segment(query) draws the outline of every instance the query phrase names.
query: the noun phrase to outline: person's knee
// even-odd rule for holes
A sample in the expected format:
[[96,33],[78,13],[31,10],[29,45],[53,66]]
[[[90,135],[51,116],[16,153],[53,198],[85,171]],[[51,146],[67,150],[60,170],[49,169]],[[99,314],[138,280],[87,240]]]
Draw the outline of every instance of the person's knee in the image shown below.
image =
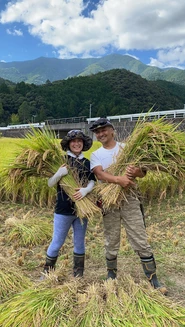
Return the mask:
[[153,255],[153,251],[152,253],[151,249],[148,249],[144,248],[146,249],[141,249],[133,251],[140,257],[151,257]]

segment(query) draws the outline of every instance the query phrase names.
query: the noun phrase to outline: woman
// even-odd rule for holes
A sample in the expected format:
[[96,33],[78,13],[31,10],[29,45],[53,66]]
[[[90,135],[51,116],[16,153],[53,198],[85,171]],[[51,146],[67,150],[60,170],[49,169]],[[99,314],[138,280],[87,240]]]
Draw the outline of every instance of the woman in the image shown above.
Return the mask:
[[70,227],[72,226],[73,232],[74,254],[73,252],[74,267],[73,271],[74,277],[82,277],[84,269],[85,249],[85,236],[87,225],[87,218],[83,217],[82,221],[76,216],[74,203],[64,191],[61,187],[59,182],[62,177],[68,174],[67,165],[68,166],[76,171],[83,187],[76,190],[75,194],[73,196],[76,201],[80,200],[90,192],[91,192],[94,186],[95,178],[94,174],[90,172],[90,161],[83,156],[82,151],[88,151],[92,145],[92,139],[79,130],[70,130],[61,142],[61,146],[64,151],[66,151],[67,166],[63,166],[61,166],[58,170],[48,181],[48,186],[52,187],[57,184],[57,198],[55,207],[53,237],[51,242],[47,250],[46,260],[44,268],[44,272],[47,273],[52,269],[54,269],[60,249],[64,243]]

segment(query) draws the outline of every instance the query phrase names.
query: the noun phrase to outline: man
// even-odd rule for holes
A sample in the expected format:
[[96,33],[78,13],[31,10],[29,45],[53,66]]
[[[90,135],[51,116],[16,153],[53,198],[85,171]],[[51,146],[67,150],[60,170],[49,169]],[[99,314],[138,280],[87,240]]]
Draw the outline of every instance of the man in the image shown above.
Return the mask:
[[[114,209],[114,212],[105,213],[103,219],[104,227],[105,243],[106,261],[108,274],[107,278],[115,279],[117,276],[117,256],[120,245],[121,222],[123,222],[127,235],[129,241],[134,251],[139,255],[143,268],[145,274],[153,287],[160,290],[165,295],[167,292],[166,288],[161,286],[157,278],[156,271],[156,266],[152,250],[147,241],[147,237],[143,217],[141,210],[141,203],[138,199],[128,194],[128,202],[123,201],[119,209]],[[91,168],[98,180],[110,183],[118,184],[122,187],[127,189],[135,184],[133,180],[137,177],[143,178],[147,172],[142,171],[140,168],[132,166],[128,166],[124,176],[114,176],[105,170],[115,161],[120,149],[124,148],[124,144],[115,141],[115,130],[113,124],[106,118],[100,118],[92,124],[90,128],[96,135],[97,140],[101,142],[102,146],[91,154]]]

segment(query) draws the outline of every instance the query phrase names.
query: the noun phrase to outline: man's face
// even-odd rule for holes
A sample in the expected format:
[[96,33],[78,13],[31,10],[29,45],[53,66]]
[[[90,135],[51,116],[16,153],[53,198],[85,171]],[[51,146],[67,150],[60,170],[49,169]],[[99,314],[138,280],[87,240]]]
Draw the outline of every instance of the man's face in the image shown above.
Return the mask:
[[108,143],[114,139],[114,132],[113,128],[109,126],[104,126],[106,127],[101,127],[96,130],[95,129],[95,133],[97,140],[103,144],[107,144]]

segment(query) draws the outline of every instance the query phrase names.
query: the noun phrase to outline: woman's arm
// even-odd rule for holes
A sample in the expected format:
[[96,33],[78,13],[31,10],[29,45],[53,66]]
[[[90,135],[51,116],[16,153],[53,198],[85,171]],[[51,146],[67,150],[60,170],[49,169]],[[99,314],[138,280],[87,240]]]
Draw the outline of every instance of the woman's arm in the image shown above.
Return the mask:
[[84,197],[89,193],[91,192],[93,188],[95,183],[94,180],[90,180],[88,183],[87,187],[81,188],[77,188],[76,190],[77,192],[73,194],[74,199],[76,200],[80,200]]
[[58,170],[52,177],[48,179],[48,186],[51,187],[52,187],[57,184],[62,177],[68,174],[68,170],[66,166],[61,166]]

